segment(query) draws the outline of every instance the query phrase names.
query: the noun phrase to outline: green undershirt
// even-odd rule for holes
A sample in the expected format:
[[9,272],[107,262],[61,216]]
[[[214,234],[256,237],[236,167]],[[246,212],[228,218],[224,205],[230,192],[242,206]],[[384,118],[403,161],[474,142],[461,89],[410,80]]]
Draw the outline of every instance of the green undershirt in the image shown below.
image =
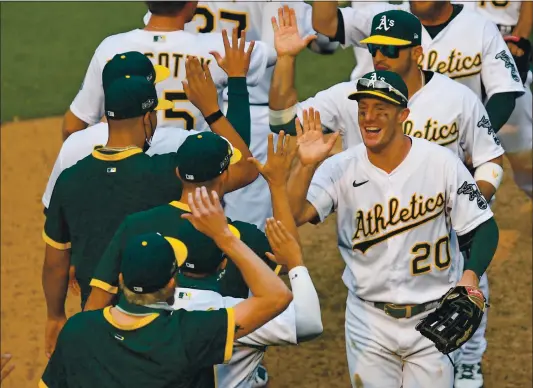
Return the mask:
[[492,96],[488,101],[485,106],[492,126],[496,134],[501,128],[508,120],[512,113],[515,107],[515,100],[518,95],[514,92],[505,92],[503,93],[497,93]]
[[228,108],[226,117],[249,148],[251,139],[251,119],[250,110],[249,95],[246,83],[246,77],[230,77],[228,80]]
[[469,256],[465,263],[464,270],[472,270],[480,278],[486,271],[493,258],[497,248],[499,236],[499,230],[494,218],[490,218],[490,219],[478,226],[474,231],[474,233],[470,247]]

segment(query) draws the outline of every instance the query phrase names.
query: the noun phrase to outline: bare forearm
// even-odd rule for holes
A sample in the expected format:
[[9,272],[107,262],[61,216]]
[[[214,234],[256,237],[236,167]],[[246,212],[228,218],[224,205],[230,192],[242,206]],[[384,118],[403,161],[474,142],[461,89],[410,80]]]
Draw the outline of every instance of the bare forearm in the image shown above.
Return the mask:
[[70,109],[65,113],[64,117],[62,131],[63,140],[65,140],[73,133],[87,128],[88,124],[83,121],[73,114]]
[[300,216],[304,208],[306,201],[307,194],[313,175],[319,165],[310,165],[306,166],[302,165],[300,161],[297,161],[295,167],[292,172],[288,182],[288,186],[287,190],[289,194],[289,200],[290,208],[298,226],[302,224],[299,219]]
[[520,15],[517,24],[514,29],[512,35],[521,37],[529,39],[532,31],[533,25],[532,27],[533,21],[533,2],[529,1],[521,1]]
[[271,196],[272,200],[273,214],[275,219],[282,222],[282,223],[292,236],[301,244],[297,227],[293,215],[291,211],[291,207],[289,201],[289,197],[286,184],[282,186],[270,186]]
[[312,17],[312,21],[313,29],[318,32],[331,38],[335,37],[337,30],[338,26],[337,5],[336,1],[323,2],[325,1],[315,1],[311,3],[313,8]]
[[274,298],[281,293],[285,294],[288,290],[284,283],[250,248],[236,237],[233,236],[229,237],[224,237],[215,241],[219,248],[233,261],[240,271],[245,282],[254,296],[258,298]]
[[101,289],[93,286],[90,294],[84,307],[84,311],[89,311],[101,309],[111,305],[114,297],[114,295],[107,292]]
[[58,261],[55,257],[52,261],[47,253],[43,267],[42,284],[47,305],[47,313],[49,318],[59,318],[65,316],[65,303],[68,286],[70,259],[70,255],[67,251],[58,253],[59,259]]
[[269,96],[269,107],[273,110],[283,110],[295,105],[298,101],[297,92],[295,86],[295,58],[290,56],[277,57],[278,59],[273,74]]

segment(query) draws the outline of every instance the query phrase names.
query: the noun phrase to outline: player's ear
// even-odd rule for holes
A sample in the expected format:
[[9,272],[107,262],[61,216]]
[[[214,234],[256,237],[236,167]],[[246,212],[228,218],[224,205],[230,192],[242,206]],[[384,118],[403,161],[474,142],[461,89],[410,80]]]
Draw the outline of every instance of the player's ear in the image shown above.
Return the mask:
[[412,57],[413,60],[418,63],[418,62],[423,54],[423,50],[422,46],[419,45],[414,47],[411,53]]
[[406,120],[410,113],[410,112],[409,108],[405,108],[401,109],[398,115],[398,120],[401,124],[402,123]]
[[217,269],[219,271],[224,270],[226,267],[228,259],[226,258],[224,258],[224,259],[220,264]]
[[179,168],[177,167],[176,166],[175,173],[176,171],[176,176],[181,179],[181,177],[179,172]]

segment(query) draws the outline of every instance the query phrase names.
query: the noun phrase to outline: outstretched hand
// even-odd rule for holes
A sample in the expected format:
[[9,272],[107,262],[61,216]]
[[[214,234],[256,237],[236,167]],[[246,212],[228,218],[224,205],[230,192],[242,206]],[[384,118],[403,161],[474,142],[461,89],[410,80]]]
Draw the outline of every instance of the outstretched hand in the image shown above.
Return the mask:
[[289,270],[299,265],[303,265],[302,252],[301,248],[297,241],[285,227],[282,222],[278,221],[273,218],[269,218],[266,222],[265,233],[274,254],[267,252],[266,255],[269,259],[281,265],[286,265]]
[[201,188],[197,188],[193,196],[192,192],[188,194],[188,202],[191,212],[182,215],[181,217],[190,221],[197,230],[216,241],[233,235],[231,232],[217,193],[213,190],[210,195],[204,185]]
[[248,158],[248,161],[252,162],[270,186],[285,186],[289,177],[292,163],[296,155],[298,147],[291,147],[292,140],[290,135],[285,135],[285,131],[280,131],[278,137],[276,150],[274,150],[274,142],[272,133],[268,135],[268,143],[267,160],[265,164],[261,164],[258,160],[252,157]]
[[327,158],[332,150],[339,135],[339,132],[335,132],[326,142],[322,129],[320,117],[320,113],[312,108],[308,110],[303,110],[303,127],[297,117],[296,122],[296,127],[298,151],[298,155],[301,163],[304,165],[316,164],[321,162]]
[[188,100],[199,109],[203,116],[206,117],[219,110],[218,99],[218,93],[210,72],[207,62],[202,65],[197,57],[189,56],[185,60],[186,80],[182,81],[183,88]]
[[210,53],[215,59],[218,65],[227,73],[228,77],[246,77],[250,65],[251,55],[256,41],[251,41],[247,50],[245,50],[246,40],[246,32],[242,30],[240,42],[238,36],[238,29],[234,28],[232,32],[232,45],[229,44],[228,34],[226,30],[222,31],[223,40],[225,51],[225,57],[222,57],[221,54],[215,51],[211,51]]
[[274,40],[275,46],[278,56],[290,56],[295,57],[313,41],[318,37],[315,35],[309,35],[303,38],[300,36],[298,28],[295,10],[286,5],[278,9],[278,19],[272,17],[271,21],[274,32]]

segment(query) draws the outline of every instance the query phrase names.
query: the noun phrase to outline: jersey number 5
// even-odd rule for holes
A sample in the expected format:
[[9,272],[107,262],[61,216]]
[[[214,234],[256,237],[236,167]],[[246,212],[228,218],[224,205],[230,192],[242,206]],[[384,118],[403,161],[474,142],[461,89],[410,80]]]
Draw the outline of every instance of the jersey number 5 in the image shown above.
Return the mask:
[[[242,31],[247,29],[248,25],[248,13],[240,13],[232,11],[220,9],[219,12],[219,20],[225,20],[236,23],[238,31],[239,39]],[[210,33],[216,29],[216,21],[215,16],[212,11],[208,8],[203,6],[198,6],[195,13],[195,17],[198,16],[202,16],[205,20],[203,27],[198,27],[198,33]]]
[[[411,260],[411,274],[414,276],[425,274],[431,271],[433,265],[439,270],[443,270],[449,267],[451,261],[451,257],[449,249],[449,236],[445,236],[439,239],[438,239],[436,243],[432,245],[426,242],[415,244],[411,250],[411,254],[417,255]],[[426,261],[431,254],[433,257],[433,263]]]
[[[164,111],[164,118],[168,120],[183,120],[185,129],[188,130],[193,130],[195,127],[195,118],[193,114],[186,110],[180,109],[181,110],[174,109]],[[164,99],[168,100],[174,103],[177,102],[189,102],[186,95],[184,91],[181,90],[177,91],[164,91]]]

